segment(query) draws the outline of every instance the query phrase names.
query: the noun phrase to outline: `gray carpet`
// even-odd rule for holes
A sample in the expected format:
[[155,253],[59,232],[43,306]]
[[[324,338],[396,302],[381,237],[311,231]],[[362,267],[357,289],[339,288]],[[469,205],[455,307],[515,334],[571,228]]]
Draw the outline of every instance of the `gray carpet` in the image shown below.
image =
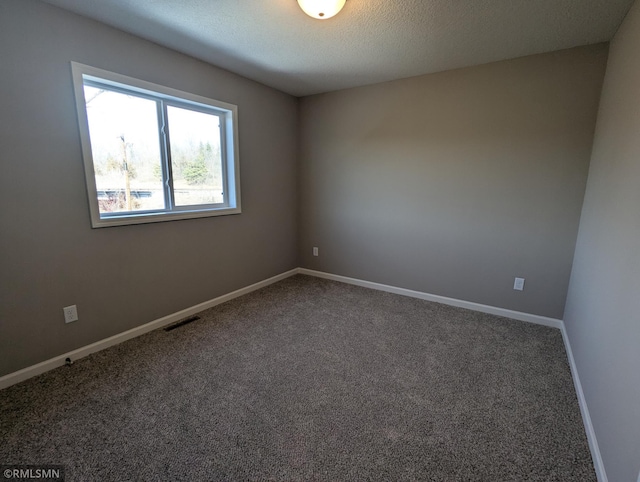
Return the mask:
[[67,481],[178,480],[281,480],[596,481],[561,335],[559,330],[305,276],[297,276],[201,313],[201,319],[169,332],[158,330],[14,386],[0,392],[0,463],[45,463],[66,465]]

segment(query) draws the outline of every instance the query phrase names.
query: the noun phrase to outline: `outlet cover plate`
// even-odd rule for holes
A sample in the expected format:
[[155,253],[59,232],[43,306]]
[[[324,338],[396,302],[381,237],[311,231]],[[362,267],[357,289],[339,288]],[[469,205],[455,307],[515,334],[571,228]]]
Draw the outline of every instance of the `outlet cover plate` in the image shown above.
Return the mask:
[[63,308],[64,315],[65,319],[65,323],[69,323],[74,322],[78,320],[77,308],[76,305],[72,305]]

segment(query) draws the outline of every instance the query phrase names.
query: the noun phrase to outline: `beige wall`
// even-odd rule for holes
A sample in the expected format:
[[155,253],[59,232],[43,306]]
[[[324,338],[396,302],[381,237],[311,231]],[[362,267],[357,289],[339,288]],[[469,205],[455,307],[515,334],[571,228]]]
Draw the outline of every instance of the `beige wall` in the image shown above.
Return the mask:
[[636,2],[611,44],[609,60],[602,96],[586,192],[565,315],[565,323],[609,482],[633,482],[640,478],[640,84],[640,3]]
[[[92,21],[32,0],[1,0],[0,5],[0,167],[0,375],[23,368],[293,268],[297,266],[296,99],[246,79]],[[238,105],[243,214],[239,215],[91,230],[70,68],[71,60]],[[80,322],[64,325],[62,306],[77,304]]]
[[[301,206],[300,255],[303,267],[549,317],[562,318],[586,180],[598,104],[607,56],[607,45],[585,47],[303,98],[301,102],[301,153],[300,186]],[[524,292],[512,289],[515,276],[527,278]],[[311,256],[313,246],[320,247],[320,257]]]

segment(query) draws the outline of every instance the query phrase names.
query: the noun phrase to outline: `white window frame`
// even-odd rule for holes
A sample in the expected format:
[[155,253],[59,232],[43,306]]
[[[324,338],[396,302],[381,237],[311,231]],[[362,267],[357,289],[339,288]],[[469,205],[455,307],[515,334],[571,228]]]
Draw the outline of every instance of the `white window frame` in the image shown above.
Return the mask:
[[[71,62],[72,73],[89,206],[93,228],[159,222],[215,216],[237,214],[241,213],[238,137],[238,109],[235,105],[178,90],[75,62]],[[175,206],[170,199],[166,208],[157,210],[137,212],[100,213],[98,201],[98,196],[84,91],[85,80],[91,83],[98,83],[118,91],[125,91],[162,101],[169,105],[175,105],[216,115],[221,119],[220,125],[222,134],[221,148],[223,167],[224,203],[194,206]],[[166,150],[163,155],[163,164],[171,162]],[[166,189],[172,181],[168,176],[163,176]],[[166,144],[162,127],[160,126],[162,142]]]

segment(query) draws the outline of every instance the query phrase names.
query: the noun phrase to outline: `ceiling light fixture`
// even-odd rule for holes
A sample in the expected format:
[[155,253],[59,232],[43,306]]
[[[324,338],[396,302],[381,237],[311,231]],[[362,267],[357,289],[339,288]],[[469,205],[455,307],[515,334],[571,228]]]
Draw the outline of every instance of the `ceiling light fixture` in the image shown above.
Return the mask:
[[300,7],[307,15],[317,19],[327,19],[332,17],[339,13],[347,0],[297,0]]

